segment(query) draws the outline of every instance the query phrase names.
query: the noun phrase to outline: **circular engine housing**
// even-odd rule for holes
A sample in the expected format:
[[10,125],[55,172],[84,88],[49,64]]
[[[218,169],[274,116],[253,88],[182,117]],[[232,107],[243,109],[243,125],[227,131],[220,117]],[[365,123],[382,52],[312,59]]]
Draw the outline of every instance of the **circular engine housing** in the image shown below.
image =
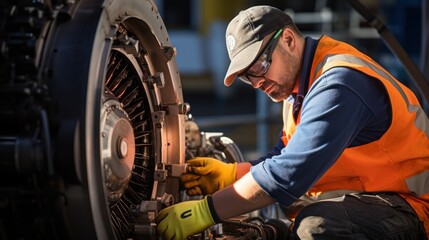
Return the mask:
[[154,179],[155,172],[163,171],[166,165],[184,164],[185,148],[183,98],[179,75],[175,59],[175,49],[171,46],[165,26],[153,1],[127,0],[25,1],[5,1],[0,5],[2,12],[0,75],[0,117],[2,121],[0,128],[1,177],[0,190],[0,225],[4,239],[97,239],[154,238],[151,219],[139,217],[140,203],[166,195],[180,199],[177,178]]

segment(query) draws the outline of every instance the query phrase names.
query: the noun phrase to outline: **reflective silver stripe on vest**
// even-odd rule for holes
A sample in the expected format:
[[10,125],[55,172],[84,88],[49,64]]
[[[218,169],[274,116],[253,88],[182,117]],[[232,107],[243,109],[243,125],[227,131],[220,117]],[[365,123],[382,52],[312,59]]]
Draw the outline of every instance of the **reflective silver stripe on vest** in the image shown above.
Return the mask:
[[410,177],[405,180],[408,187],[410,191],[415,193],[417,196],[421,196],[429,192],[428,191],[428,190],[424,187],[429,186],[429,171],[424,171],[426,172],[423,172],[414,176]]
[[313,78],[314,79],[319,71],[325,64],[336,61],[341,61],[355,64],[367,67],[371,69],[382,77],[388,80],[397,90],[399,92],[406,103],[408,111],[411,113],[414,112],[416,113],[416,118],[414,123],[416,128],[424,132],[429,139],[429,121],[427,117],[422,108],[418,105],[412,105],[410,104],[406,95],[402,89],[394,79],[393,77],[375,65],[362,59],[358,57],[353,55],[343,54],[337,54],[335,55],[329,55],[325,56],[324,60],[315,68],[315,72]]
[[[397,90],[399,92],[406,103],[408,111],[411,113],[416,112],[416,118],[414,122],[416,128],[420,130],[425,133],[429,139],[429,122],[428,118],[421,107],[418,105],[411,105],[405,93],[392,76],[384,71],[379,67],[358,57],[353,55],[343,54],[337,54],[335,55],[327,55],[321,63],[315,68],[315,72],[313,78],[314,79],[319,71],[325,64],[336,61],[341,61],[355,64],[369,68],[378,74],[382,77],[388,80]],[[429,187],[429,171],[425,171],[414,176],[410,177],[405,180],[410,191],[415,193],[418,196],[428,193],[427,185]]]

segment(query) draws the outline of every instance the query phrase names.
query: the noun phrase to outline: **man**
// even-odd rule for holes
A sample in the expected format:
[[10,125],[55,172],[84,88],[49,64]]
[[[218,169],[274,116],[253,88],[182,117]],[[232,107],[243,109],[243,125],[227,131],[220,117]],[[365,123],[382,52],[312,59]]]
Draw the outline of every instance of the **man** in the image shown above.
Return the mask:
[[252,211],[277,202],[286,207],[294,203],[303,195],[315,200],[298,212],[293,225],[293,239],[426,239],[429,227],[429,121],[413,93],[373,60],[349,45],[324,36],[317,40],[302,36],[288,15],[278,9],[267,6],[256,6],[241,12],[229,23],[226,34],[226,43],[231,62],[224,81],[227,87],[237,78],[264,92],[274,101],[284,101],[284,121],[283,136],[272,152],[260,160],[237,164],[229,164],[208,158],[199,158],[189,161],[192,172],[181,177],[189,195],[208,194],[203,200],[183,202],[162,210],[157,217],[157,231],[168,239],[182,239],[203,230],[211,225],[234,216]]

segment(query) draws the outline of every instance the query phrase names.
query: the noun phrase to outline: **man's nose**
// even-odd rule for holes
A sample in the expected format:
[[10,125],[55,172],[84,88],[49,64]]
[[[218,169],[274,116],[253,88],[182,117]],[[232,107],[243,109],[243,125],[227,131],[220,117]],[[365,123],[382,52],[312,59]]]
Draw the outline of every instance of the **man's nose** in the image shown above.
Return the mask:
[[253,88],[257,89],[262,85],[265,80],[264,77],[251,77],[250,80],[251,84]]

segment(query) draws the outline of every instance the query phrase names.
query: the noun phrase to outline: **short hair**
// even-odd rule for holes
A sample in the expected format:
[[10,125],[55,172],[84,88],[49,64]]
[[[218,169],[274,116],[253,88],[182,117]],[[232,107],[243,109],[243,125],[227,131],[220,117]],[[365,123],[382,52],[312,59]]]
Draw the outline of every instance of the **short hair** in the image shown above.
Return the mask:
[[296,25],[297,24],[292,23],[287,25],[286,24],[285,28],[289,28],[290,29],[295,33],[300,36],[304,36],[303,35],[299,29]]

